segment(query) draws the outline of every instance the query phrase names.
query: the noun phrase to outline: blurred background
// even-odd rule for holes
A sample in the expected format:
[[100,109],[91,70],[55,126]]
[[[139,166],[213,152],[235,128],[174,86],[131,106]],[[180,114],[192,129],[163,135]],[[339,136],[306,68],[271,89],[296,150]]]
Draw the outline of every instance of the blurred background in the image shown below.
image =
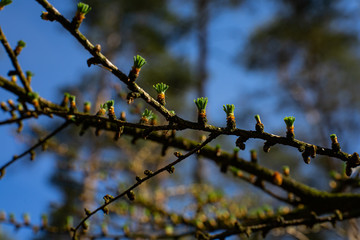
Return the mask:
[[[312,0],[195,0],[156,0],[150,1],[102,0],[89,0],[85,2],[92,7],[80,29],[93,44],[100,44],[105,55],[125,73],[131,69],[133,56],[139,54],[148,60],[136,82],[155,97],[154,84],[162,81],[170,86],[167,92],[167,107],[186,119],[196,121],[196,109],[193,99],[200,97],[209,97],[207,110],[209,123],[218,126],[226,126],[226,116],[222,109],[223,104],[235,104],[235,114],[238,128],[249,130],[255,128],[254,114],[260,114],[266,132],[285,135],[284,116],[296,116],[295,133],[297,139],[330,148],[329,134],[337,133],[343,151],[350,153],[358,150],[360,89],[359,26],[360,2],[353,0],[344,1]],[[135,175],[142,175],[145,169],[155,170],[174,159],[171,149],[162,157],[160,145],[139,140],[132,144],[132,138],[125,136],[113,142],[113,134],[102,133],[98,138],[91,129],[80,137],[80,127],[72,127],[48,142],[48,151],[43,153],[39,150],[35,161],[31,162],[25,157],[8,168],[6,175],[0,182],[0,209],[20,219],[27,212],[35,224],[40,224],[41,214],[48,213],[50,224],[65,226],[68,216],[74,216],[74,224],[83,216],[83,207],[93,209],[102,203],[102,195],[112,194],[134,183]],[[21,39],[27,44],[18,58],[23,69],[35,73],[31,87],[44,98],[60,104],[64,91],[77,96],[78,109],[86,101],[92,101],[92,113],[96,113],[99,104],[114,98],[116,114],[126,111],[128,121],[137,122],[142,111],[148,106],[139,99],[129,106],[125,99],[127,92],[123,84],[104,69],[94,66],[88,68],[86,62],[90,55],[76,40],[57,23],[41,20],[42,7],[35,1],[17,0],[0,12],[0,25],[12,47]],[[94,217],[94,223],[105,223],[119,235],[127,228],[138,231],[161,231],[161,224],[154,229],[148,227],[157,219],[141,219],[151,209],[143,202],[154,201],[170,211],[181,212],[193,216],[202,191],[209,194],[215,192],[222,199],[213,214],[220,210],[230,213],[232,209],[246,209],[250,215],[270,206],[275,210],[284,204],[271,198],[247,183],[237,180],[230,174],[222,174],[214,163],[194,156],[176,167],[175,175],[162,174],[135,190],[144,200],[131,208],[126,199],[113,206],[111,218],[100,213]],[[305,165],[298,151],[284,146],[274,146],[271,153],[262,153],[262,141],[249,140],[245,151],[238,153],[241,158],[250,159],[250,148],[258,151],[259,164],[280,171],[283,165],[290,166],[292,177],[313,187],[328,190],[333,186],[330,171],[343,172],[340,161],[318,156],[310,165]],[[28,121],[22,134],[16,134],[16,126],[0,126],[1,165],[61,124],[60,119],[41,118]],[[347,239],[357,226],[357,222],[338,226],[336,230],[309,231],[298,229],[306,239]],[[31,229],[15,229],[11,224],[0,224],[1,239],[69,239],[65,236],[51,236],[40,232],[34,235]],[[52,0],[52,4],[69,20],[75,15],[77,0]],[[0,48],[0,74],[5,77],[12,66],[4,49]],[[223,150],[232,152],[235,146],[235,137],[220,137],[212,145],[219,144]],[[266,239],[292,239],[300,237],[287,230],[270,232]],[[199,141],[202,133],[183,131],[175,134]],[[1,102],[15,97],[0,88]],[[9,117],[1,112],[0,120]],[[158,121],[163,124],[165,120],[159,117]]]

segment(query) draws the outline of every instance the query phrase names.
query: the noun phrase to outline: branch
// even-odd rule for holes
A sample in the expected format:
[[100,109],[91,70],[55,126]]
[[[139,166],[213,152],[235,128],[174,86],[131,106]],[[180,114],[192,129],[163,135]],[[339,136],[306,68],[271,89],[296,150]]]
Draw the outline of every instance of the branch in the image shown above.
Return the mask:
[[276,194],[272,191],[266,188],[262,179],[258,177],[254,180],[241,174],[242,175],[237,174],[238,169],[235,168],[231,171],[233,171],[234,175],[235,176],[247,182],[260,189],[264,192],[268,194],[270,196],[278,200],[289,204],[293,206],[296,206],[301,203],[301,201],[291,200],[292,199],[282,197]]
[[[20,100],[25,101],[31,104],[32,104],[31,98],[28,96],[25,90],[14,83],[5,78],[1,76],[0,77],[0,87],[18,96]],[[66,108],[47,100],[43,98],[39,97],[39,104],[41,108],[48,108],[53,110],[66,111],[68,110]]]
[[354,211],[344,214],[338,211],[330,215],[320,217],[315,214],[311,212],[303,216],[299,217],[298,213],[295,212],[288,214],[281,215],[257,221],[248,224],[246,222],[242,224],[239,223],[235,224],[234,229],[228,230],[221,233],[210,236],[206,236],[206,233],[204,239],[224,239],[230,236],[245,233],[248,237],[252,233],[262,231],[264,237],[271,230],[277,228],[284,228],[290,226],[294,226],[305,225],[311,228],[316,224],[328,222],[334,224],[339,221],[359,216],[359,210],[354,210]]
[[86,217],[82,219],[80,223],[75,227],[73,235],[73,239],[75,240],[76,238],[77,231],[85,222],[88,219],[93,215],[99,211],[104,209],[107,206],[113,202],[128,194],[134,189],[140,185],[144,182],[165,171],[169,171],[173,166],[179,163],[185,159],[201,149],[210,142],[217,137],[218,137],[218,134],[210,134],[209,136],[203,143],[199,144],[193,149],[186,154],[184,155],[178,156],[177,160],[176,160],[169,164],[159,169],[153,173],[148,174],[145,178],[140,179],[136,179],[139,180],[133,185],[123,192],[115,197],[107,201],[102,205],[93,211],[88,213]]
[[53,19],[57,21],[75,37],[86,50],[95,58],[97,63],[101,64],[117,77],[124,83],[126,84],[129,90],[139,93],[141,97],[150,105],[153,107],[169,121],[174,122],[185,128],[196,130],[201,130],[209,132],[221,132],[222,134],[239,136],[244,139],[243,143],[250,138],[254,138],[266,140],[268,144],[274,145],[275,144],[279,144],[291,146],[299,149],[299,151],[303,152],[310,148],[315,148],[314,156],[317,154],[338,158],[345,162],[350,163],[350,167],[352,168],[360,165],[360,159],[355,153],[351,155],[341,151],[332,149],[328,149],[320,146],[316,146],[302,141],[286,137],[282,137],[261,131],[249,131],[238,129],[233,130],[221,128],[209,125],[205,125],[185,120],[175,115],[168,110],[139,86],[135,83],[129,80],[128,76],[122,72],[103,55],[87,38],[64,17],[63,17],[59,11],[46,0],[35,0],[40,4],[52,15]]
[[[350,193],[330,193],[325,191],[321,191],[306,185],[295,180],[290,177],[282,176],[282,184],[277,186],[290,193],[291,193],[300,198],[302,203],[315,210],[318,212],[324,212],[335,209],[345,210],[347,211],[357,207],[360,200],[360,194]],[[274,177],[275,171],[266,168],[259,165],[238,157],[234,159],[234,155],[223,151],[219,157],[216,153],[216,148],[204,146],[198,154],[205,157],[207,159],[214,161],[216,164],[221,165],[225,163],[238,169],[240,169],[256,176],[267,182],[274,184]],[[172,138],[171,141],[163,135],[156,133],[152,133],[147,138],[147,139],[181,149],[187,150],[191,149],[199,143],[193,141],[182,138]],[[125,128],[123,134],[136,135],[135,129]],[[338,205],[340,201],[342,204]]]
[[137,232],[135,233],[115,234],[105,234],[103,233],[95,235],[87,235],[85,236],[89,239],[104,239],[104,237],[108,238],[109,239],[156,239],[182,239],[182,238],[194,236],[196,232],[194,231],[190,231],[186,232],[177,234],[154,234]]
[[[99,127],[97,120],[105,121],[113,123],[107,126],[109,124],[103,124],[100,128],[116,132],[120,126],[129,126],[139,128],[147,129],[151,131],[160,130],[178,130],[187,128],[188,129],[200,130],[218,134],[231,135],[236,135],[241,136],[242,139],[253,138],[257,138],[266,140],[269,142],[292,146],[300,149],[304,146],[313,145],[311,144],[294,139],[294,140],[264,132],[263,133],[256,131],[249,131],[238,129],[231,131],[225,128],[221,128],[207,125],[205,127],[195,123],[191,127],[182,125],[182,122],[171,126],[169,124],[162,127],[143,126],[126,123],[124,121],[102,118],[79,113],[73,113],[77,118],[78,116],[80,122],[85,119],[92,120],[89,122],[91,127]],[[205,153],[205,156],[218,162],[222,160],[229,161],[230,165],[261,177],[267,181],[272,182],[272,176],[275,172],[259,166],[254,166],[248,162],[240,159],[236,161],[232,161],[230,155],[223,154],[221,158],[214,157],[213,152]],[[305,197],[316,197],[323,196],[325,194],[314,189],[284,177],[283,183],[281,187],[287,191],[293,193],[301,198]],[[72,114],[65,108],[41,98],[39,100],[40,106],[45,109],[47,114],[52,113],[67,119]],[[0,78],[0,84],[4,88],[16,94],[20,97],[24,97],[26,100],[30,101],[26,95],[24,90],[13,83],[1,77]],[[351,159],[351,155],[340,151],[339,152],[321,147],[316,147],[316,153],[339,158],[344,161]],[[166,139],[159,135],[150,134],[150,139],[154,139],[164,143],[168,143]],[[131,130],[133,135],[138,135],[135,130],[135,129]],[[188,149],[181,143],[176,143],[181,147]],[[355,196],[356,200],[359,197]]]
[[9,161],[0,168],[0,178],[4,176],[5,169],[10,165],[27,154],[28,154],[39,146],[40,146],[44,143],[49,139],[65,128],[72,122],[69,121],[67,121],[64,123],[43,139],[38,142],[38,143],[31,147],[27,150],[23,152],[23,153],[19,155],[15,155],[12,160]]
[[179,119],[176,117],[156,100],[149,95],[148,93],[135,83],[130,81],[129,77],[121,71],[95,47],[81,32],[72,25],[70,21],[65,18],[59,11],[46,0],[35,0],[42,6],[53,16],[54,20],[58,22],[75,37],[84,48],[96,59],[95,61],[103,66],[107,69],[113,74],[120,80],[127,85],[128,89],[134,92],[139,93],[142,98],[149,104],[153,107],[160,113],[168,120],[178,121]]
[[13,65],[24,87],[26,92],[31,92],[32,90],[30,86],[30,84],[26,78],[17,60],[17,58],[15,54],[7,40],[0,26],[0,40],[4,47],[7,53],[10,58]]

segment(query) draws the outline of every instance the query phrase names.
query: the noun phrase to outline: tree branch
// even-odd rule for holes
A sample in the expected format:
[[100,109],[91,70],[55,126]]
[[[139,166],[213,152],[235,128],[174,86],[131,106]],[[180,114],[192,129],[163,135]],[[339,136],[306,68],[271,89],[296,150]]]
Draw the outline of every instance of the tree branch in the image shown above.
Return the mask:
[[0,167],[0,177],[3,177],[5,170],[5,169],[16,161],[32,151],[43,144],[44,143],[49,139],[65,128],[72,122],[69,121],[67,121],[64,123],[43,139],[42,139],[37,143],[21,154],[19,155],[15,155],[12,160],[9,161]]
[[17,58],[15,54],[7,40],[0,26],[0,40],[4,47],[17,73],[25,89],[26,93],[27,93],[32,91],[30,85],[30,84],[26,78],[17,60]]
[[77,231],[85,222],[88,219],[97,212],[104,209],[107,206],[113,202],[128,194],[134,189],[140,185],[144,182],[165,171],[169,171],[173,166],[179,163],[193,154],[201,149],[217,137],[218,137],[218,134],[210,134],[209,136],[203,143],[199,144],[193,149],[186,154],[184,155],[179,156],[176,160],[169,164],[159,169],[153,173],[149,174],[144,178],[139,179],[136,183],[120,194],[106,202],[102,205],[93,211],[91,212],[84,218],[81,221],[75,228],[73,234],[73,239],[75,240],[76,238]]

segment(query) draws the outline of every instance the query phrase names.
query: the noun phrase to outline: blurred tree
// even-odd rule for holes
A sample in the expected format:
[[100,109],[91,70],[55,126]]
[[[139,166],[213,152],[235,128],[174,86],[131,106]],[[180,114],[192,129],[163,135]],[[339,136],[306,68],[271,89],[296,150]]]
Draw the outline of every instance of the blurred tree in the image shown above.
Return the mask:
[[[346,1],[309,0],[303,1],[282,0],[277,2],[277,12],[272,19],[256,29],[249,39],[244,52],[241,56],[249,70],[275,72],[278,78],[278,82],[286,94],[278,96],[279,109],[295,107],[300,113],[304,114],[310,125],[311,129],[302,129],[308,140],[320,142],[325,146],[328,141],[327,133],[336,132],[342,136],[343,145],[356,147],[357,143],[356,136],[360,130],[358,124],[360,99],[358,95],[360,71],[359,70],[360,58],[358,53],[360,44],[357,27],[349,23],[358,21],[358,12],[349,7]],[[318,165],[316,172],[318,176],[326,176],[328,172],[342,165],[330,158],[324,158],[314,164]],[[299,168],[292,168],[297,170],[310,185],[326,189],[328,182],[310,178]],[[268,160],[285,159],[281,156],[271,155]]]
[[359,112],[353,109],[359,109],[359,98],[357,92],[360,72],[358,67],[360,60],[358,53],[359,43],[356,26],[347,24],[352,21],[357,21],[357,13],[348,9],[345,1],[310,0],[302,1],[284,1],[278,1],[278,12],[275,18],[256,30],[248,41],[245,58],[247,65],[250,69],[268,69],[276,72],[279,82],[287,94],[287,101],[281,101],[281,108],[294,104],[305,114],[308,121],[313,125],[311,138],[325,143],[327,142],[326,133],[331,132],[336,132],[342,135],[346,141],[347,136],[352,140],[354,130],[358,128],[357,121]]

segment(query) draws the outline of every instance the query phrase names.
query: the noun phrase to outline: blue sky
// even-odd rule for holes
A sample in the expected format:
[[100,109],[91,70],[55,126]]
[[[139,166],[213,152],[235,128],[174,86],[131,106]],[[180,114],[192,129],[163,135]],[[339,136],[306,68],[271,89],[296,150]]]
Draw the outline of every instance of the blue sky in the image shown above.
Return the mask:
[[[34,1],[22,0],[17,0],[0,12],[0,25],[12,47],[15,47],[18,40],[24,40],[27,45],[18,58],[23,70],[29,70],[35,73],[32,84],[33,89],[45,98],[57,102],[62,98],[57,89],[62,86],[76,81],[80,72],[89,71],[86,65],[87,54],[74,39],[56,24],[44,21],[40,18],[42,7]],[[35,223],[39,223],[41,214],[47,211],[50,201],[56,201],[59,195],[49,184],[48,180],[55,166],[53,159],[48,153],[36,158],[36,162],[30,162],[28,157],[21,159],[15,164],[7,169],[6,175],[0,182],[0,210],[4,210],[8,213],[15,213],[17,219],[21,219],[22,213],[29,213]],[[11,159],[12,155],[21,153],[25,148],[20,135],[15,134],[16,126],[9,127],[0,126],[1,164]],[[30,230],[21,230],[16,233],[12,226],[0,225],[0,229],[5,229],[9,236],[13,235],[14,239],[29,239],[33,236]],[[12,66],[2,46],[0,50],[0,74],[5,77]],[[61,0],[63,1],[53,1],[60,10],[67,12],[72,1]],[[1,102],[15,97],[0,89]],[[4,119],[6,115],[0,112],[0,119]],[[26,124],[35,123],[28,120]]]

